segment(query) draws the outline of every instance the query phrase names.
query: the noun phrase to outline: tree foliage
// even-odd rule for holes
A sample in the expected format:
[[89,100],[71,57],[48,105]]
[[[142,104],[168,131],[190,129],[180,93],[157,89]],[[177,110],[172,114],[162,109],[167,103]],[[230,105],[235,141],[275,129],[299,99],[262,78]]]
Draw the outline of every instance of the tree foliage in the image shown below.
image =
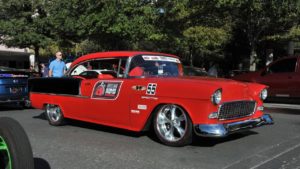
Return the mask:
[[226,43],[229,38],[229,36],[228,32],[224,31],[224,29],[219,28],[215,28],[199,26],[194,26],[196,27],[191,27],[185,30],[183,33],[184,36],[189,43],[191,45],[197,49],[205,53],[213,53],[219,51],[220,47]]
[[[249,56],[251,63],[255,63],[258,47],[264,40],[299,40],[299,0],[275,0],[271,1],[251,0],[204,0],[198,1],[188,0],[174,1],[152,0],[37,0],[1,0],[0,5],[0,28],[1,42],[9,46],[34,48],[38,55],[39,48],[47,49],[51,46],[57,46],[61,48],[70,48],[90,52],[110,50],[146,50],[167,52],[177,54],[190,59],[192,65],[194,59],[215,56],[224,56],[226,51],[226,45],[235,43],[238,38],[246,37],[246,44],[249,49]],[[235,36],[241,32],[244,36]]]
[[27,47],[32,48],[35,50],[37,57],[39,54],[39,49],[48,45],[51,40],[50,36],[51,34],[50,24],[47,18],[47,13],[45,10],[45,6],[44,2],[37,0],[2,0],[0,3],[0,30],[1,40],[0,42],[10,47],[17,47],[25,48]]
[[250,69],[255,70],[255,66],[257,59],[257,48],[261,41],[265,40],[269,36],[279,35],[280,36],[285,33],[293,27],[299,23],[299,4],[298,0],[291,0],[287,1],[277,0],[272,1],[250,0],[246,0],[242,1],[238,0],[224,0],[223,3],[228,4],[232,11],[232,16],[234,20],[234,24],[233,29],[240,30],[245,33],[248,43],[250,51]]

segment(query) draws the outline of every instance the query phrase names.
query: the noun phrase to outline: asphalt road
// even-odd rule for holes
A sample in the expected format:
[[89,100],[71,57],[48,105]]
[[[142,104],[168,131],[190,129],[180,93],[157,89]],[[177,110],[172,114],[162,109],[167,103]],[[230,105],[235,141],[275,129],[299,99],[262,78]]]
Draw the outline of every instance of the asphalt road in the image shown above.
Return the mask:
[[159,143],[151,133],[137,133],[90,124],[72,121],[69,125],[58,127],[50,126],[43,116],[43,111],[39,110],[31,109],[20,110],[8,107],[0,107],[0,116],[9,116],[19,121],[25,129],[30,139],[34,154],[36,169],[96,169],[105,168],[140,169],[155,168],[188,169],[192,168],[199,169],[240,169],[244,168],[273,169],[300,169],[300,110],[292,106],[281,109],[273,105],[268,108],[266,112],[271,114],[275,121],[275,125],[258,128],[239,134],[235,134],[223,139],[217,139],[197,138],[192,145],[178,148],[170,147],[165,146]]

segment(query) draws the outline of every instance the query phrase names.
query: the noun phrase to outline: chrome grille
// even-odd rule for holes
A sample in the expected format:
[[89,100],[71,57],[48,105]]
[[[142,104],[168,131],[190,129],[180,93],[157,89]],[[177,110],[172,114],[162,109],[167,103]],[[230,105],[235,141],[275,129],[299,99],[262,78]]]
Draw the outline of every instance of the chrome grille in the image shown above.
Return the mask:
[[224,103],[220,106],[219,111],[219,117],[218,115],[219,120],[224,120],[240,118],[252,115],[254,113],[256,105],[256,102],[254,101],[236,101],[234,102],[230,102]]

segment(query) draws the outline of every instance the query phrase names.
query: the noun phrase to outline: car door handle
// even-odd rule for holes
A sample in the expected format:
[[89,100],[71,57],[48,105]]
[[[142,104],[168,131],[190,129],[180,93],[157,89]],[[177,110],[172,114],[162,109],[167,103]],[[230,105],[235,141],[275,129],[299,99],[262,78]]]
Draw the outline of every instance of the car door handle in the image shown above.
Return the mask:
[[146,90],[146,86],[138,85],[134,86],[132,86],[132,89],[137,91],[141,91]]

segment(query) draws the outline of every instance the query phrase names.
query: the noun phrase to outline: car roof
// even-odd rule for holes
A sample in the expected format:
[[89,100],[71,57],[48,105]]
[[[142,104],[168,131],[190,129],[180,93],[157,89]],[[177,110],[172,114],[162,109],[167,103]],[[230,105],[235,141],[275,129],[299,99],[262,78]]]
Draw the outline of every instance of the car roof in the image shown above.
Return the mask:
[[172,57],[179,58],[179,57],[174,55],[163,53],[154,52],[140,51],[109,51],[107,52],[101,52],[89,54],[82,56],[74,61],[71,66],[72,67],[77,64],[84,61],[93,59],[104,58],[112,58],[125,57],[129,57],[137,55],[160,55]]

